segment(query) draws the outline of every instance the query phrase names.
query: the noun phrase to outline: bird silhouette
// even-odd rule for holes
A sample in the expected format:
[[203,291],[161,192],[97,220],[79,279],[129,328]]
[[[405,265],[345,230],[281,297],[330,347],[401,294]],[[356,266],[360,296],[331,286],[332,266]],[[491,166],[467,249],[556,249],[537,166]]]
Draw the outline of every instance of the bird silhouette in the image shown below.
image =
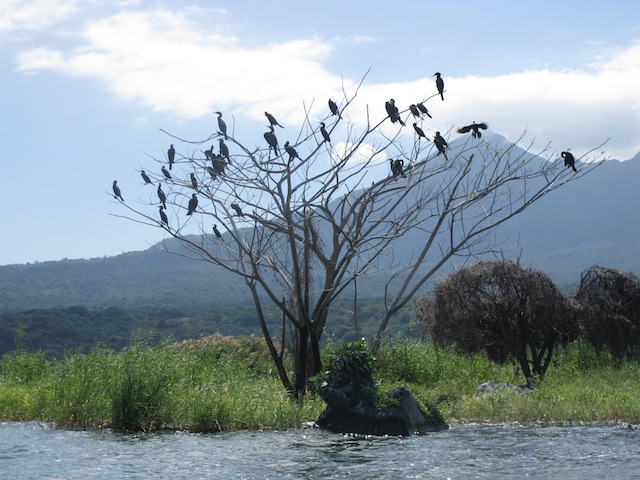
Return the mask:
[[274,116],[269,113],[265,111],[265,115],[272,126],[280,126],[281,128],[285,128],[280,124],[278,122]]
[[237,203],[232,203],[231,206],[232,210],[233,208],[234,210],[238,216],[243,216],[243,213],[240,207]]
[[292,161],[295,157],[300,158],[297,152],[294,147],[290,145],[288,141],[287,141],[284,146],[285,150],[289,155],[289,161]]
[[220,155],[223,156],[231,165],[231,162],[229,154],[229,149],[222,139],[220,139],[219,142]]
[[191,173],[190,174],[190,179],[192,187],[196,190],[198,189],[198,183],[196,178],[193,172]]
[[146,184],[153,184],[153,183],[149,177],[143,169],[141,172],[141,176]]
[[481,138],[482,134],[479,129],[487,130],[488,126],[486,123],[479,123],[475,123],[475,122],[471,124],[458,129],[458,133],[462,134],[467,133],[471,131],[473,138]]
[[221,233],[220,232],[217,227],[217,225],[213,225],[213,231],[217,238],[221,239],[222,237]]
[[404,160],[400,159],[390,159],[390,167],[394,178],[400,176],[401,176],[406,179],[406,176],[403,171]]
[[228,139],[227,130],[227,126],[225,122],[222,118],[222,113],[219,111],[213,112],[218,115],[218,127],[221,133],[224,135],[225,139]]
[[444,101],[444,95],[443,97],[444,87],[444,82],[441,76],[441,72],[436,72],[433,76],[437,77],[436,78],[436,86],[442,100]]
[[273,149],[276,155],[280,155],[277,137],[275,136],[274,129],[273,125],[269,125],[270,131],[265,133],[264,132],[264,137],[270,148],[270,150]]
[[170,173],[166,168],[164,165],[161,168],[162,172],[164,175],[166,179],[171,179],[172,177]]
[[420,112],[418,108],[415,104],[411,104],[409,108],[411,113],[416,117],[418,118],[421,116]]
[[575,167],[575,159],[573,155],[569,152],[567,151],[563,151],[562,153],[561,151],[561,156],[564,160],[564,166],[566,167],[570,167],[575,172],[577,172],[577,169]]
[[395,99],[391,99],[385,103],[385,108],[392,123],[399,122],[403,127],[405,124],[400,118],[399,111],[395,104]]
[[416,105],[419,111],[426,115],[430,118],[433,118],[430,114],[428,110],[423,103],[419,103]]
[[163,210],[163,208],[161,205],[159,208],[159,213],[161,220],[162,223],[166,225],[168,225],[168,220],[167,216]]
[[124,200],[121,194],[121,191],[118,185],[117,184],[117,180],[114,180],[113,182],[112,189],[113,187],[114,197],[116,199],[118,199],[124,202]]
[[331,99],[329,99],[328,102],[329,107],[332,114],[333,115],[335,115],[340,116],[339,109],[336,103]]
[[210,175],[213,180],[215,180],[217,177],[217,173],[215,169],[211,167],[207,166],[206,169],[207,171]]
[[428,140],[423,130],[415,123],[413,123],[413,126],[415,131],[418,136],[424,138]]
[[326,142],[331,143],[330,137],[325,127],[325,123],[323,122],[321,122],[320,126],[321,124],[320,130],[323,137]]
[[439,153],[438,152],[438,156],[441,152],[448,161],[448,158],[446,154],[447,143],[443,137],[441,135],[439,131],[436,132],[436,133],[433,141],[437,148]]
[[161,203],[163,208],[166,209],[166,196],[161,187],[161,186],[160,182],[158,186],[157,193],[158,197]]
[[171,171],[175,158],[175,149],[173,144],[171,144],[169,150],[168,148],[167,154],[169,162],[169,168]]
[[197,197],[195,193],[193,193],[191,199],[189,200],[188,207],[187,215],[192,215],[195,211],[197,207],[198,203],[198,201]]

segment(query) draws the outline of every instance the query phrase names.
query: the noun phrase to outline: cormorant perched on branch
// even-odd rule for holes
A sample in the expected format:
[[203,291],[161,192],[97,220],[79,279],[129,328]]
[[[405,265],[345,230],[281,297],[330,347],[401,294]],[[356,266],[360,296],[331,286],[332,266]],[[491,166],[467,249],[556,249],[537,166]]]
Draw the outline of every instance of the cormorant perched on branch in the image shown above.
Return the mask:
[[243,213],[240,207],[237,203],[232,203],[231,206],[232,210],[233,208],[234,210],[238,216],[243,216]]
[[326,142],[331,143],[330,137],[328,132],[326,131],[325,124],[324,122],[321,122],[321,125],[320,130],[323,137]]
[[198,204],[198,200],[196,194],[194,193],[193,192],[192,197],[189,201],[188,206],[188,210],[187,215],[192,215],[195,211]]
[[401,176],[406,179],[406,176],[403,171],[404,160],[400,159],[395,159],[397,160],[390,159],[390,165],[391,171],[394,177]]
[[472,137],[477,138],[481,138],[482,134],[479,129],[487,130],[488,126],[486,123],[481,123],[477,124],[475,122],[471,124],[458,129],[458,133],[464,134],[465,133],[472,132]]
[[171,171],[175,158],[175,149],[173,144],[171,144],[169,150],[168,148],[167,154],[169,162],[169,168]]
[[191,173],[190,174],[190,179],[192,187],[196,190],[198,189],[198,183],[196,178],[193,172]]
[[229,150],[227,146],[221,138],[219,141],[220,155],[223,156],[231,165],[231,161],[229,155]]
[[222,118],[222,113],[218,111],[214,112],[214,113],[218,115],[218,125],[220,132],[224,135],[225,139],[228,139],[227,130],[227,126],[223,119]]
[[329,99],[328,102],[329,107],[332,114],[333,115],[335,115],[340,116],[339,109],[336,103],[331,99]]
[[433,141],[439,151],[438,156],[441,152],[445,157],[445,159],[449,160],[446,154],[447,143],[443,137],[441,135],[439,131],[436,132],[436,133]]
[[166,209],[166,196],[162,189],[161,188],[161,184],[159,183],[157,191],[157,194],[159,199],[162,204],[162,208]]
[[124,200],[121,194],[121,191],[118,185],[117,184],[117,180],[115,180],[114,179],[112,189],[113,187],[114,197],[116,199],[118,199],[124,202]]
[[444,92],[444,82],[441,76],[441,72],[436,72],[433,76],[437,77],[436,78],[436,86],[442,100],[444,101],[443,90]]
[[166,225],[168,225],[168,220],[167,216],[163,210],[163,208],[161,205],[159,208],[159,213],[161,220],[162,223]]
[[423,130],[415,123],[413,123],[413,126],[416,133],[419,137],[422,137],[428,140]]
[[419,111],[426,115],[430,118],[432,118],[432,117],[429,113],[428,109],[425,107],[423,103],[419,103],[416,105]]
[[264,132],[264,137],[270,148],[274,150],[276,156],[280,155],[277,137],[275,136],[274,129],[273,125],[269,125],[270,131],[265,133]]
[[207,166],[206,169],[207,171],[210,175],[213,180],[215,180],[217,177],[217,173],[215,169],[211,167]]
[[563,151],[562,153],[561,151],[561,156],[564,160],[564,166],[567,167],[571,167],[575,173],[577,170],[575,167],[575,159],[573,155],[569,152],[567,151]]
[[217,238],[221,239],[222,237],[222,236],[218,229],[217,230],[217,225],[213,225],[213,231]]
[[146,185],[147,184],[153,184],[153,183],[149,177],[143,169],[141,172],[141,175]]
[[278,123],[274,116],[269,113],[265,111],[265,115],[272,126],[278,125],[279,126],[282,128],[285,128],[280,124]]
[[400,118],[399,111],[395,104],[395,99],[391,99],[385,103],[385,107],[389,117],[392,123],[399,122],[403,127],[405,124]]
[[212,160],[214,159],[213,148],[213,144],[210,149],[206,150],[203,152],[208,160]]
[[418,118],[421,116],[418,108],[415,104],[411,104],[409,108],[411,113],[416,117]]
[[166,179],[170,179],[172,178],[169,172],[164,165],[161,168],[162,172],[166,178]]
[[287,141],[284,146],[285,150],[289,155],[289,161],[292,161],[295,157],[300,158],[297,152],[294,147],[290,145],[288,141]]

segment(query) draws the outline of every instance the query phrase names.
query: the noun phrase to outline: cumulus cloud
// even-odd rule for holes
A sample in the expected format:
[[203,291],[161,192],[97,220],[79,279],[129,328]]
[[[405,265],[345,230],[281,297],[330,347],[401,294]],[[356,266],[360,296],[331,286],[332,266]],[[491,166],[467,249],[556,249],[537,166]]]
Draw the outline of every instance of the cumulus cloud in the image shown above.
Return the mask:
[[91,7],[95,2],[88,0],[3,0],[0,12],[0,33],[12,32],[17,30],[28,31],[36,31],[45,29],[53,25],[62,20],[70,17],[83,9]]

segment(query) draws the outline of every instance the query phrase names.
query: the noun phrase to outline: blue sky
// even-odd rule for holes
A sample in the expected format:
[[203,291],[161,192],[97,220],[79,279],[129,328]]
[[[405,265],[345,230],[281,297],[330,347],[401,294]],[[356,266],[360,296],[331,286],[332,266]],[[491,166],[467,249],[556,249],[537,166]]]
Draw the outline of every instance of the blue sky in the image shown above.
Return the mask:
[[605,149],[613,159],[628,160],[640,151],[640,8],[635,0],[611,2],[506,1],[322,1],[198,1],[4,0],[0,15],[0,142],[2,146],[0,264],[108,256],[149,247],[164,237],[161,231],[118,218],[118,204],[108,195],[113,179],[118,179],[126,199],[148,198],[137,171],[149,163],[149,155],[161,157],[172,142],[160,129],[193,139],[204,139],[215,130],[214,110],[222,110],[242,135],[261,137],[265,124],[263,112],[268,110],[293,131],[303,122],[303,104],[326,108],[326,99],[339,97],[343,83],[351,92],[368,70],[359,98],[382,116],[385,100],[392,97],[402,106],[435,91],[432,74],[441,71],[446,83],[445,101],[429,103],[434,119],[430,129],[444,131],[474,121],[486,121],[493,131],[515,141],[525,129],[529,138],[580,154],[610,137]]

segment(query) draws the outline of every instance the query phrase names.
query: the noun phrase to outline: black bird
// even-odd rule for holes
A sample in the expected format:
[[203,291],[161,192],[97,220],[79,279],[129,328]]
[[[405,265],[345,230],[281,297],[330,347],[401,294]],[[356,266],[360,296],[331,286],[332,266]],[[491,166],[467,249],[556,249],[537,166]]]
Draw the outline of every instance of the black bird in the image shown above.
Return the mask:
[[224,173],[227,163],[224,158],[220,155],[217,154],[213,156],[212,160],[212,164],[213,168],[216,172],[220,174],[224,174]]
[[161,184],[159,183],[157,191],[157,194],[159,199],[162,204],[162,208],[166,209],[166,196],[161,187]]
[[441,136],[439,131],[436,132],[436,133],[433,141],[439,151],[438,156],[441,152],[445,157],[445,159],[449,160],[446,154],[447,143],[443,137]]
[[277,137],[275,136],[274,129],[273,125],[269,125],[270,131],[265,133],[264,132],[264,137],[268,144],[270,148],[270,150],[273,149],[276,155],[280,155]]
[[215,169],[211,167],[207,166],[206,169],[207,171],[210,175],[213,180],[215,180],[217,177],[217,173]]
[[293,146],[290,146],[289,142],[287,141],[284,146],[285,150],[289,155],[289,161],[292,161],[295,157],[300,158],[297,152]]
[[339,109],[336,103],[331,99],[329,99],[328,102],[329,107],[332,114],[333,115],[335,115],[340,116]]
[[329,134],[326,130],[324,121],[323,123],[322,121],[320,125],[321,125],[320,130],[323,137],[325,141],[329,143],[331,142]]
[[444,92],[444,82],[441,76],[441,73],[437,72],[432,76],[436,76],[436,83],[437,89],[440,95],[442,100],[444,101],[443,90]]
[[113,181],[113,186],[114,198],[117,199],[118,199],[124,202],[124,200],[121,194],[121,191],[118,185],[116,180]]
[[415,104],[411,104],[409,108],[411,113],[415,116],[413,117],[417,117],[419,118],[421,116],[418,108]]
[[229,149],[222,139],[219,140],[220,155],[223,156],[231,165],[231,161],[229,155]]
[[207,159],[209,160],[213,160],[214,156],[213,151],[213,144],[210,149],[204,151],[204,153]]
[[159,208],[159,213],[161,220],[162,223],[166,225],[168,225],[168,220],[167,216],[163,210],[163,208],[161,205]]
[[223,119],[222,118],[222,113],[218,111],[214,112],[214,113],[218,115],[218,125],[220,132],[224,135],[225,139],[228,139],[227,130],[227,126]]
[[198,204],[198,200],[196,194],[194,193],[193,192],[192,197],[189,201],[188,206],[188,210],[187,215],[192,215],[195,211]]
[[173,144],[171,144],[170,147],[167,152],[169,163],[169,168],[171,171],[175,158],[175,149]]
[[192,187],[193,187],[196,191],[198,187],[198,183],[196,178],[193,172],[191,173],[190,174],[190,179]]
[[400,159],[395,159],[397,160],[390,159],[390,165],[391,171],[394,177],[401,176],[406,179],[406,176],[403,171],[404,160]]
[[243,216],[243,213],[240,207],[237,203],[232,203],[231,206],[231,208],[235,210],[236,214],[239,216]]
[[413,126],[416,133],[419,137],[422,137],[428,140],[423,130],[415,123],[413,123]]
[[564,166],[567,167],[571,167],[575,173],[577,170],[575,167],[575,158],[570,152],[564,151],[562,153],[561,151],[561,156],[564,160]]
[[161,168],[162,172],[166,178],[166,179],[170,179],[172,178],[170,173],[169,172],[166,168],[167,167],[163,166]]
[[429,118],[433,118],[429,113],[428,109],[425,107],[423,103],[419,103],[415,106],[417,106],[418,110],[429,117]]
[[141,172],[141,175],[146,185],[147,184],[153,184],[153,183],[149,177],[143,169]]
[[272,126],[278,125],[279,126],[282,128],[285,128],[280,124],[278,123],[274,116],[269,113],[265,111],[265,115]]
[[400,118],[399,111],[395,104],[395,99],[391,99],[385,103],[385,107],[389,117],[393,123],[399,122],[403,127],[405,124]]
[[479,129],[487,130],[488,126],[486,123],[481,123],[477,124],[475,122],[471,124],[458,129],[458,133],[464,134],[465,133],[472,132],[472,138],[481,138],[482,134]]
[[213,231],[217,238],[221,239],[222,237],[222,236],[218,229],[216,225],[213,225]]

